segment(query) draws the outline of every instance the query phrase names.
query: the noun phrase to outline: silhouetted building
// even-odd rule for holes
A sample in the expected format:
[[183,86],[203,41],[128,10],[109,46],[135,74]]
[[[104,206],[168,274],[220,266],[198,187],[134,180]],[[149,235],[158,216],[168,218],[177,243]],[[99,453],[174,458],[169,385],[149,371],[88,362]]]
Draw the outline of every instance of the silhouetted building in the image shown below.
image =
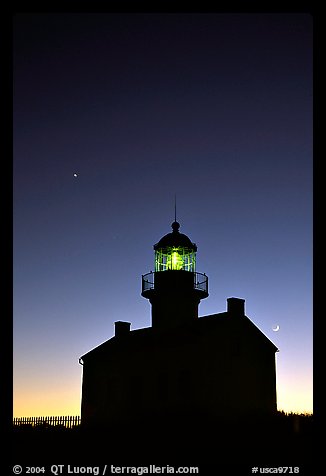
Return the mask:
[[142,296],[150,300],[152,311],[152,327],[130,330],[130,322],[115,322],[115,333],[113,337],[81,357],[80,361],[83,365],[82,401],[81,416],[83,425],[127,422],[139,418],[157,418],[170,416],[204,415],[212,418],[268,414],[276,412],[276,382],[275,359],[276,346],[259,330],[245,314],[245,300],[233,297],[227,298],[227,311],[198,318],[198,308],[200,301],[208,296],[208,279],[206,275],[196,272],[196,256],[197,246],[185,235],[179,232],[179,223],[173,222],[172,232],[166,235],[155,245],[155,271],[142,276]]

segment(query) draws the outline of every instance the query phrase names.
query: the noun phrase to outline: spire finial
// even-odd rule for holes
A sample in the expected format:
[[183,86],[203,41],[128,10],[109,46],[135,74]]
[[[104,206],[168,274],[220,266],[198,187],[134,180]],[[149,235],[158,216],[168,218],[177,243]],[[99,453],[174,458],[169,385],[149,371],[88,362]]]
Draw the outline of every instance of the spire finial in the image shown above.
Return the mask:
[[176,216],[176,194],[175,192],[175,196],[174,199],[175,197],[174,203],[175,201],[174,205],[175,213],[174,222],[176,222],[177,221]]
[[177,233],[179,231],[180,225],[179,223],[175,221],[176,222],[173,222],[171,226],[172,226],[172,229],[174,233]]
[[171,226],[172,226],[172,229],[174,233],[177,233],[179,231],[180,225],[177,221],[176,218],[177,214],[176,213],[176,195],[175,193],[175,197],[174,210],[175,212],[174,221]]

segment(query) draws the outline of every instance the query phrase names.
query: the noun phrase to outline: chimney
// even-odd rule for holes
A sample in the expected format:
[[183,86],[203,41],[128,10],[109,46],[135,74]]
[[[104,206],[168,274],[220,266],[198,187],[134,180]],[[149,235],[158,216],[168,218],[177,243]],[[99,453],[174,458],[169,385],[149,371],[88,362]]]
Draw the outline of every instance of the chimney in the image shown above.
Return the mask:
[[119,338],[126,335],[130,332],[130,329],[131,323],[123,321],[117,321],[113,324],[115,324],[115,336]]
[[233,297],[227,299],[227,312],[231,314],[231,315],[240,316],[244,316],[245,314],[245,300],[243,299]]

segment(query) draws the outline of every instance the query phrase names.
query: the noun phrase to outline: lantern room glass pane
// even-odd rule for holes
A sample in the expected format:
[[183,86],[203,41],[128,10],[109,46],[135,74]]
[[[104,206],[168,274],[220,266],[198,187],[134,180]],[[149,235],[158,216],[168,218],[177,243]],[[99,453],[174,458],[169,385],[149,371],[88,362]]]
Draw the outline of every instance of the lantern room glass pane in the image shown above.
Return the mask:
[[168,248],[160,249],[155,251],[155,271],[178,270],[183,270],[193,272],[195,272],[196,264],[196,253],[192,250],[187,248],[179,247],[170,247]]

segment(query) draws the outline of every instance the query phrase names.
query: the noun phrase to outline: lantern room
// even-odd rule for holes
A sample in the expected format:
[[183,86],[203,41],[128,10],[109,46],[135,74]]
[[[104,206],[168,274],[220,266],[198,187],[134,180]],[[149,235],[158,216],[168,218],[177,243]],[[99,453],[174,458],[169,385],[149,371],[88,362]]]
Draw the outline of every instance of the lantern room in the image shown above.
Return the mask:
[[196,268],[196,256],[197,246],[193,243],[190,240],[186,235],[179,233],[180,224],[176,221],[172,223],[172,232],[164,236],[158,243],[154,245],[155,257],[155,272],[158,272],[172,270],[180,270],[192,272],[195,272]]

